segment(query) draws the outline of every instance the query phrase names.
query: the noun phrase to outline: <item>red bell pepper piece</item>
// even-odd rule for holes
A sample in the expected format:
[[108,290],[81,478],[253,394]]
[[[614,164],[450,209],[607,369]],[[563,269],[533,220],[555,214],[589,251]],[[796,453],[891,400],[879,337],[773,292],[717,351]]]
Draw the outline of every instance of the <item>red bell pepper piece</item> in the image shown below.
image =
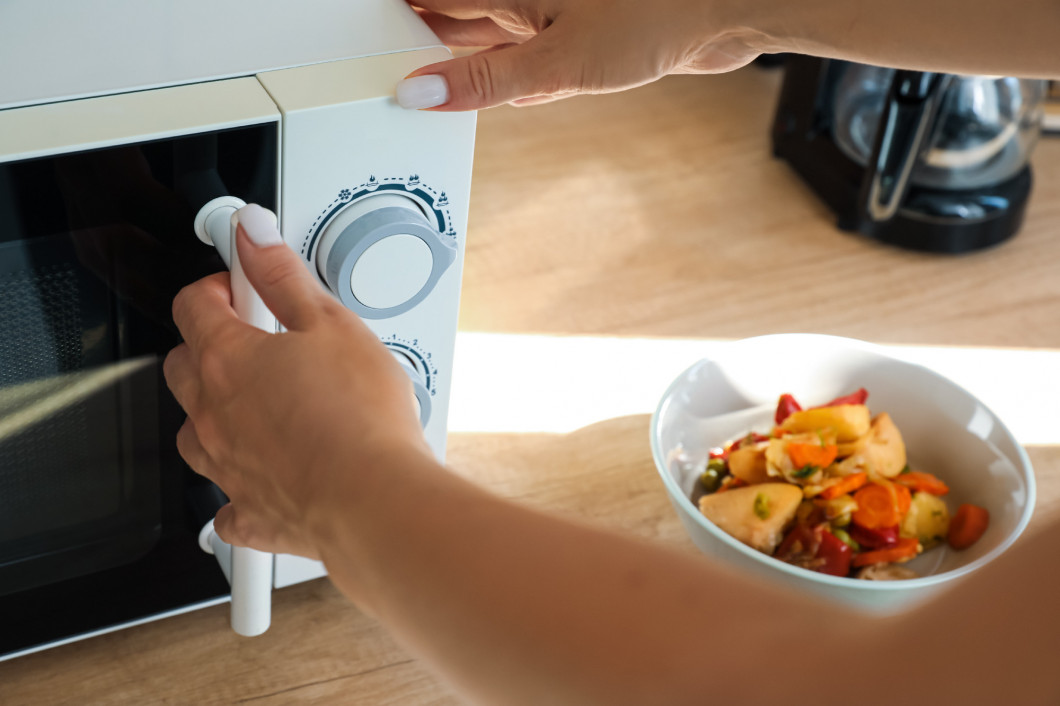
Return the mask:
[[[779,398],[775,415],[775,423],[779,425],[789,416],[793,413],[803,409],[791,394],[785,392]],[[865,404],[869,392],[864,388],[860,388],[855,392],[835,399],[827,403],[811,408],[814,409],[842,405],[848,405]]]
[[800,564],[806,560],[815,556],[819,547],[820,539],[812,526],[800,522],[790,529],[774,553],[774,557],[789,563]]
[[899,529],[898,525],[881,528],[867,528],[853,522],[846,529],[851,538],[860,545],[872,549],[890,547],[898,544],[899,534]]
[[804,523],[799,523],[789,531],[773,555],[782,561],[830,575],[847,576],[849,572],[853,554],[849,546],[830,532],[822,525],[811,526]]
[[823,561],[817,569],[818,572],[836,576],[846,577],[849,573],[853,554],[851,547],[827,530],[822,530],[821,539],[816,558]]
[[775,414],[775,423],[779,425],[789,416],[794,412],[803,410],[802,408],[791,394],[785,393],[780,396]]
[[868,396],[868,391],[864,388],[859,388],[856,392],[843,396],[837,398],[825,404],[817,406],[816,408],[844,405],[854,405],[865,404]]

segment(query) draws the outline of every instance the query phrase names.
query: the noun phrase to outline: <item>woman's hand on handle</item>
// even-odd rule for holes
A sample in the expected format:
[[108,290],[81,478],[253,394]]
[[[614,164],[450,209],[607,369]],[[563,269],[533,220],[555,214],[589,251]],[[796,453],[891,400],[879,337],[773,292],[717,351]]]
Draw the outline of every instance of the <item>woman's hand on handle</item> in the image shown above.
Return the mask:
[[174,300],[173,317],[185,340],[165,359],[165,379],[189,418],[178,434],[177,449],[193,469],[217,483],[232,501],[218,512],[214,528],[227,543],[269,551],[319,556],[319,533],[328,532],[337,487],[351,490],[344,497],[364,497],[390,454],[410,452],[430,456],[413,404],[410,381],[375,335],[321,287],[299,257],[285,245],[269,219],[257,218],[259,206],[241,208],[236,247],[248,279],[287,331],[271,335],[240,321],[232,307],[228,272],[214,275],[186,287]]

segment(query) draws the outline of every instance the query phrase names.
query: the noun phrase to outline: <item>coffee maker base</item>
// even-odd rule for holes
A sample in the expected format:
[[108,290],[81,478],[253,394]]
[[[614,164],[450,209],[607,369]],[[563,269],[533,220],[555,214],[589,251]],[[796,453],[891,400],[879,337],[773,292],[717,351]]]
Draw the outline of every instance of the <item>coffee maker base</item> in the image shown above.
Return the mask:
[[994,247],[1013,237],[1021,227],[1032,184],[1031,170],[1028,166],[1011,179],[987,189],[972,191],[950,192],[929,189],[911,188],[903,205],[895,216],[887,221],[879,222],[854,214],[839,214],[837,225],[841,230],[860,233],[877,241],[915,251],[948,254],[961,254]]

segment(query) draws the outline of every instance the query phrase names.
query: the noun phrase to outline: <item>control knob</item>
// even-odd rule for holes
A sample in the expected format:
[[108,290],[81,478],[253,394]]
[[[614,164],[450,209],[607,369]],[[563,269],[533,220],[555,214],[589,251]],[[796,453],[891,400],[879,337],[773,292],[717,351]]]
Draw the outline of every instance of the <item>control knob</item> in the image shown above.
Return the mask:
[[422,427],[426,427],[431,413],[431,395],[425,377],[408,355],[396,350],[391,350],[392,355],[405,370],[412,382],[414,397]]
[[376,319],[394,316],[409,310],[428,296],[444,272],[456,259],[456,244],[441,235],[414,199],[398,194],[378,193],[355,201],[345,208],[324,228],[316,255],[316,267],[322,279],[343,304],[364,318]]

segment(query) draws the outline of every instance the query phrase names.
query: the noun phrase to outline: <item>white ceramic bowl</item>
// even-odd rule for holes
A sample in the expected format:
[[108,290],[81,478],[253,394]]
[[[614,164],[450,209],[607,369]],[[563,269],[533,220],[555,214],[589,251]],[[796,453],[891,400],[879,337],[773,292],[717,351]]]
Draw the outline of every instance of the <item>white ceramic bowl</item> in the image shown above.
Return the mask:
[[[651,441],[655,462],[675,509],[694,543],[706,554],[748,569],[768,579],[879,612],[892,612],[935,593],[946,583],[988,563],[1008,548],[1026,527],[1034,508],[1035,482],[1028,456],[999,418],[965,389],[923,366],[896,358],[882,347],[850,339],[812,334],[777,334],[726,343],[681,374],[668,388],[651,421]],[[870,581],[830,576],[786,564],[742,544],[705,518],[691,500],[692,489],[710,450],[754,430],[765,433],[771,428],[777,399],[783,393],[790,393],[806,407],[853,392],[861,386],[870,391],[867,403],[873,414],[888,411],[903,435],[911,465],[941,477],[952,489],[945,499],[953,512],[962,501],[983,506],[990,512],[990,528],[974,546],[959,552],[940,545],[907,564],[921,577],[902,581]]]

